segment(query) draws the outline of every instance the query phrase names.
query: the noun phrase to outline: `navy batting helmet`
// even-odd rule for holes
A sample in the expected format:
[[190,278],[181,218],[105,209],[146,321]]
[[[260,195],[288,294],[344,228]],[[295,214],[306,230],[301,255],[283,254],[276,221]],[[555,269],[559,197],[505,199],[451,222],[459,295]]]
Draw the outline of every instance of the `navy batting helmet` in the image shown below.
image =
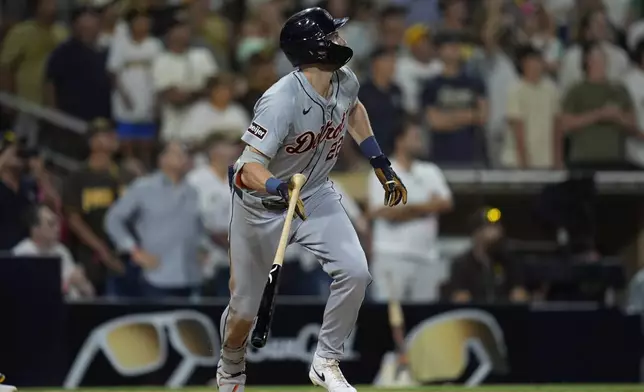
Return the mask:
[[353,50],[346,46],[337,34],[337,30],[347,23],[348,18],[335,19],[324,9],[317,7],[303,10],[290,17],[283,26],[280,36],[280,46],[294,67],[311,64],[322,64],[329,65],[337,69],[345,65],[353,55]]

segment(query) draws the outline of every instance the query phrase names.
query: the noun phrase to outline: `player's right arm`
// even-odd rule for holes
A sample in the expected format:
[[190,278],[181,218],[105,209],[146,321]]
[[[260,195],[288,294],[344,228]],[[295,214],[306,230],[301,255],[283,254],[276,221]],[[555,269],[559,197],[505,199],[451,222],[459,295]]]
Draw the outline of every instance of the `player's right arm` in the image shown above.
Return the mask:
[[295,94],[290,96],[281,90],[273,88],[267,91],[258,101],[255,106],[253,118],[250,125],[242,137],[247,146],[238,161],[236,167],[236,186],[264,193],[265,192],[272,193],[272,184],[268,183],[274,176],[267,168],[269,163],[275,156],[292,127],[294,115],[293,107]]
[[[267,192],[267,188],[266,183],[270,178],[274,177],[273,175],[263,164],[254,162],[249,162],[244,164],[240,171],[240,177],[243,187],[261,192]],[[249,146],[247,148],[252,154],[256,154],[265,158],[267,162],[271,160],[258,150]]]
[[[235,185],[244,188],[281,197],[288,202],[289,195],[289,184],[275,177],[268,169],[268,165],[275,156],[283,143],[293,125],[294,112],[293,107],[297,94],[288,94],[284,91],[274,90],[268,90],[260,99],[255,106],[253,119],[242,139],[247,145],[236,165]],[[305,219],[303,204],[300,201],[296,210],[301,219]]]

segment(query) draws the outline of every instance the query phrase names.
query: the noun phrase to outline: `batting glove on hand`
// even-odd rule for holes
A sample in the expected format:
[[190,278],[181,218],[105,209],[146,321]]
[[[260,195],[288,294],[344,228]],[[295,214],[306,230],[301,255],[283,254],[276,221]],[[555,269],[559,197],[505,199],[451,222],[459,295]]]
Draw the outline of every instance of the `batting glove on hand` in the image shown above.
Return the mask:
[[407,201],[407,190],[403,183],[391,167],[391,162],[383,155],[371,159],[370,162],[378,179],[381,183],[384,189],[385,193],[384,205],[391,207],[398,205],[401,201],[405,205]]
[[[277,188],[278,196],[282,197],[283,200],[288,204],[290,200],[294,186],[293,182],[289,180],[289,183],[282,182]],[[299,197],[296,204],[295,212],[303,221],[306,220],[306,216],[303,202]]]

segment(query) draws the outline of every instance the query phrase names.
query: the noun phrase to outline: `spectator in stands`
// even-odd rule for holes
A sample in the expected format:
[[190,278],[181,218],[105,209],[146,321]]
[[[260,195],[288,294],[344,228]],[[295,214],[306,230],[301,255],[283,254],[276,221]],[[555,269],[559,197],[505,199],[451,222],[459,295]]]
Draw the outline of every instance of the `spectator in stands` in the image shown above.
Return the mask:
[[180,136],[180,140],[191,145],[195,145],[202,142],[210,135],[214,133],[228,133],[232,136],[240,137],[250,123],[250,116],[241,105],[233,101],[234,86],[235,80],[232,75],[220,74],[209,81],[207,88],[209,95],[204,99],[197,102],[189,109],[181,126],[182,132]]
[[502,32],[499,25],[490,20],[482,26],[481,36],[483,45],[482,50],[476,50],[471,59],[470,64],[476,75],[480,75],[485,82],[489,107],[489,115],[485,128],[486,132],[484,142],[487,147],[489,162],[493,167],[499,166],[503,135],[506,128],[506,108],[508,97],[508,86],[514,84],[518,78],[515,65],[502,49],[500,40]]
[[640,268],[631,279],[628,285],[628,289],[626,301],[626,311],[630,314],[644,314],[644,269]]
[[375,8],[373,4],[370,0],[358,0],[353,3],[353,9],[352,16],[348,23],[339,32],[353,50],[354,54],[348,65],[360,77],[366,73],[368,69],[369,57],[375,47],[378,34],[377,30]]
[[532,168],[549,169],[562,166],[562,162],[555,161],[558,150],[562,147],[554,143],[560,143],[561,139],[556,134],[558,117],[560,108],[558,88],[546,74],[546,66],[540,51],[530,46],[526,46],[517,50],[517,60],[522,78],[515,83],[510,85],[506,109],[506,117],[508,128],[502,158],[505,167],[524,169]]
[[212,287],[213,279],[218,275],[219,269],[228,269],[228,230],[231,198],[228,174],[228,167],[233,164],[240,152],[240,138],[227,133],[214,133],[207,138],[204,144],[209,164],[193,169],[187,176],[187,182],[196,189],[199,195],[199,202],[201,217],[209,239],[208,257],[203,269],[205,279],[210,281],[205,289],[211,294],[222,294],[222,287]]
[[531,45],[541,53],[544,63],[546,72],[556,76],[562,57],[564,53],[564,48],[562,43],[557,36],[556,25],[554,18],[547,10],[543,4],[539,4],[534,11],[525,16],[524,24],[521,33],[520,41],[524,45]]
[[500,221],[500,213],[498,209],[490,208],[484,208],[472,217],[472,248],[452,262],[449,281],[445,285],[450,298],[453,302],[462,303],[472,302],[477,303],[495,303],[508,301],[515,302],[524,302],[530,299],[524,283],[524,271],[520,264],[509,256],[503,246],[504,231]]
[[441,17],[439,9],[439,0],[393,0],[392,2],[405,7],[408,11],[406,20],[409,25],[420,23],[429,24],[433,26],[439,22]]
[[624,77],[623,84],[630,94],[631,100],[637,121],[637,133],[628,137],[626,148],[626,156],[629,162],[640,169],[644,168],[644,37],[634,49],[633,54],[634,65]]
[[402,92],[393,80],[397,58],[395,49],[377,48],[371,56],[371,71],[370,78],[362,84],[358,97],[368,111],[374,134],[378,140],[385,154],[387,154],[393,150],[392,130],[399,126],[403,118],[404,112],[402,105]]
[[408,28],[405,33],[404,40],[406,46],[409,50],[409,54],[406,54],[399,57],[396,64],[396,74],[395,78],[397,85],[401,88],[403,95],[403,107],[408,114],[415,115],[420,114],[420,96],[422,91],[422,87],[432,78],[439,75],[442,71],[442,64],[434,55],[434,49],[429,28],[425,25],[417,24]]
[[50,170],[47,169],[45,159],[37,148],[26,149],[25,154],[28,159],[28,174],[35,182],[38,192],[38,202],[50,208],[56,213],[61,213],[62,202],[57,181],[57,179]]
[[98,15],[93,11],[86,9],[76,10],[73,19],[73,36],[67,41],[55,49],[48,61],[46,74],[47,86],[47,97],[49,105],[78,118],[88,121],[98,117],[111,118],[111,104],[110,100],[111,86],[106,67],[107,53],[104,49],[100,49],[97,44],[100,22]]
[[35,8],[32,19],[19,23],[10,30],[2,44],[2,49],[0,53],[0,90],[7,91],[23,98],[39,104],[43,104],[43,84],[46,61],[51,53],[67,36],[67,30],[56,22],[57,10],[56,0],[37,0],[35,4]]
[[126,12],[133,8],[148,13],[152,20],[152,35],[159,38],[165,37],[168,33],[176,24],[178,19],[188,23],[187,6],[191,1],[177,1],[155,0],[129,0],[126,4]]
[[127,37],[127,29],[120,19],[123,6],[123,0],[99,0],[95,7],[100,16],[100,32],[97,41],[98,46],[107,50],[109,49],[114,41],[123,38]]
[[29,237],[24,239],[12,249],[12,253],[17,256],[51,256],[60,258],[61,266],[61,281],[63,294],[68,298],[93,297],[95,293],[92,285],[85,275],[83,269],[76,265],[70,252],[63,244],[59,242],[60,230],[59,220],[55,213],[47,207],[42,205],[33,205],[25,213],[25,226],[29,228]]
[[277,73],[275,67],[275,57],[273,53],[266,52],[262,52],[252,56],[246,67],[245,74],[245,79],[247,83],[247,90],[241,99],[241,103],[248,113],[252,113],[257,100],[263,95],[265,91],[273,85],[277,80]]
[[468,16],[468,6],[464,0],[439,0],[439,10],[442,15],[441,25],[438,30],[442,33],[448,32],[461,34],[465,32],[467,28]]
[[459,36],[447,33],[443,33],[435,38],[441,60],[444,66],[442,73],[428,82],[422,95],[422,105],[431,130],[431,159],[438,164],[459,165],[482,165],[486,164],[485,147],[485,136],[483,126],[488,122],[488,107],[485,88],[483,83],[480,79],[465,74],[462,67],[461,40]]
[[188,9],[191,25],[194,32],[194,37],[198,43],[212,51],[217,63],[224,68],[231,63],[229,57],[231,50],[232,34],[232,29],[228,20],[216,12],[211,8],[217,3],[207,0],[195,0],[190,2]]
[[27,163],[24,151],[18,143],[6,139],[0,141],[0,251],[6,251],[10,250],[23,239],[28,236],[28,229],[24,224],[23,218],[28,208],[37,201],[37,188],[35,183],[30,179],[24,176],[23,172]]
[[193,103],[205,93],[209,79],[215,76],[218,68],[212,55],[207,49],[190,47],[191,33],[190,27],[185,22],[177,21],[168,33],[166,44],[166,50],[156,58],[153,64],[153,75],[155,87],[160,99],[162,110],[162,118],[161,139],[167,141],[176,138],[181,138],[183,131],[182,127],[186,114]]
[[146,166],[139,160],[135,158],[126,158],[121,162],[120,169],[121,173],[120,177],[122,180],[122,186],[125,187],[129,186],[134,180],[146,174]]
[[112,158],[118,147],[117,136],[110,124],[104,119],[97,119],[90,126],[88,137],[90,154],[83,168],[73,173],[67,179],[63,191],[63,202],[67,222],[73,236],[73,250],[78,261],[83,266],[88,277],[96,289],[97,295],[103,295],[106,287],[106,279],[108,275],[119,275],[124,272],[124,264],[115,256],[109,238],[103,228],[103,220],[108,209],[118,197],[120,192],[120,185],[116,166]]
[[630,51],[635,50],[638,44],[644,37],[644,2],[637,0],[632,0],[631,9],[628,16],[629,23],[627,23],[626,40],[627,47]]
[[462,41],[460,48],[463,61],[467,61],[472,56],[475,47],[473,44],[475,37],[473,33],[468,27],[469,14],[467,1],[463,0],[439,0],[439,9],[442,15],[442,22],[435,33],[440,34],[450,34],[460,36]]
[[405,20],[406,14],[406,9],[396,5],[388,5],[380,11],[379,17],[378,30],[379,35],[377,40],[377,44],[389,50],[398,50],[403,42],[406,26]]
[[[130,254],[121,254],[120,258],[124,264],[125,270],[123,274],[110,276],[107,280],[105,294],[107,297],[116,298],[139,298],[143,296],[141,285],[142,273],[142,268],[130,258]],[[121,181],[122,193],[126,192],[128,187],[132,185],[137,179],[147,174],[146,167],[142,162],[135,158],[125,158],[119,166],[119,176]],[[133,222],[127,222],[130,228],[134,233]]]
[[150,35],[150,25],[151,21],[148,15],[136,10],[131,10],[126,16],[129,34],[114,42],[109,53],[107,67],[111,74],[113,90],[112,101],[117,132],[126,157],[132,157],[137,156],[147,164],[152,164],[152,154],[153,142],[156,136],[156,126],[155,122],[156,108],[156,95],[152,77],[152,62],[163,51],[161,42]]
[[[625,138],[630,135],[636,136],[639,134],[631,100],[627,90],[620,84],[616,84],[609,79],[607,71],[608,59],[601,43],[588,43],[582,48],[582,65],[585,70],[585,79],[573,85],[565,94],[562,105],[561,131],[568,137],[569,145],[567,160],[569,166],[579,168],[606,169],[618,169],[627,167],[624,152]],[[564,153],[560,151],[560,156]]]
[[[155,299],[162,299],[168,297],[190,297],[198,293],[202,278],[201,264],[199,260],[200,245],[204,234],[201,218],[198,192],[184,179],[190,163],[186,148],[181,143],[169,142],[164,147],[159,157],[160,170],[137,180],[129,187],[127,191],[110,209],[105,218],[105,228],[120,251],[129,254],[132,260],[143,269],[144,280],[142,289],[144,297]],[[134,230],[130,230],[129,222],[133,222]]]
[[628,57],[625,51],[610,42],[610,28],[604,11],[600,10],[596,10],[589,13],[582,18],[580,29],[582,35],[579,43],[574,45],[567,49],[564,55],[560,69],[559,80],[560,88],[564,91],[568,89],[574,84],[582,80],[584,75],[583,66],[583,49],[584,43],[591,42],[597,42],[606,57],[606,73],[609,80],[617,81],[624,75],[628,68]]
[[[269,36],[267,31],[263,26],[259,19],[253,16],[243,21],[240,29],[241,31],[240,37],[236,47],[236,60],[240,67],[244,68],[250,65],[249,61],[252,56],[256,54],[266,52],[274,46]],[[293,67],[285,56],[282,51],[278,51],[276,64],[278,75],[282,76],[292,71]]]
[[382,199],[377,191],[378,181],[375,175],[370,177],[369,188],[369,214],[375,221],[373,230],[373,260],[371,266],[374,282],[374,298],[379,301],[385,301],[391,298],[421,302],[438,301],[440,283],[444,277],[444,267],[440,262],[436,242],[438,234],[438,218],[440,214],[450,211],[453,205],[451,192],[440,169],[435,164],[419,161],[423,148],[420,126],[413,123],[407,123],[395,131],[395,147],[392,157],[392,165],[408,188],[408,201],[406,205],[394,208],[382,207]]

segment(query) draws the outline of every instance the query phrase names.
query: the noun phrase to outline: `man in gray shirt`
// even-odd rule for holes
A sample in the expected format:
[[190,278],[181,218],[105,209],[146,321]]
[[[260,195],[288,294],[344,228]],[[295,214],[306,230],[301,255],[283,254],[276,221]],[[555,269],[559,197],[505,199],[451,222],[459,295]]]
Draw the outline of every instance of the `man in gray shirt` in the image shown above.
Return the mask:
[[[200,243],[204,233],[199,211],[198,192],[185,181],[189,158],[184,146],[175,142],[169,142],[164,148],[159,158],[159,171],[137,179],[117,202],[109,209],[105,221],[106,230],[119,251],[129,253],[133,261],[144,269],[144,278],[142,290],[145,297],[153,298],[174,297],[188,297],[196,294],[201,283],[201,268],[199,260]],[[134,232],[127,227],[134,227]]]

